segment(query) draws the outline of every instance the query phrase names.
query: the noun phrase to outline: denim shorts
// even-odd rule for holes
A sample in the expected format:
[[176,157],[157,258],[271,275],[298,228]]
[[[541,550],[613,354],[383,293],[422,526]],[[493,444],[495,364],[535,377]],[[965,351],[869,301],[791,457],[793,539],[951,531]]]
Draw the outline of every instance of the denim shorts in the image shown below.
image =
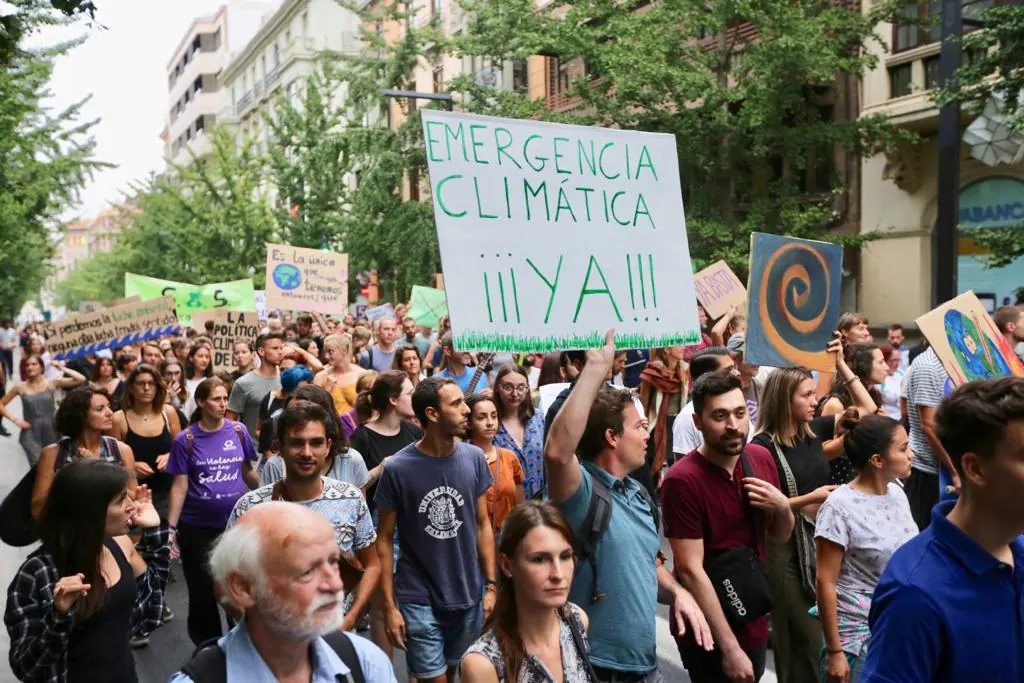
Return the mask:
[[479,637],[482,626],[482,602],[470,608],[458,610],[439,610],[428,605],[410,604],[400,604],[400,610],[406,622],[407,638],[407,649],[406,658],[409,675],[419,679],[431,679],[445,674],[448,668],[456,666],[467,649]]

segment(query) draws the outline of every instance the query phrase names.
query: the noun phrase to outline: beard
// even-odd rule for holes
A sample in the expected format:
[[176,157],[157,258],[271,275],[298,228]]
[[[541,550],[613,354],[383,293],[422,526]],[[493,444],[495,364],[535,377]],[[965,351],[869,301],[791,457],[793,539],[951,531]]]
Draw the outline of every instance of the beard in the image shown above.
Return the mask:
[[[345,616],[344,592],[340,590],[337,594],[316,595],[303,613],[299,613],[261,582],[256,592],[260,614],[269,629],[280,636],[302,641],[308,641],[327,634],[340,628]],[[333,602],[335,606],[329,612],[317,614],[318,609]]]
[[740,454],[743,450],[747,441],[747,433],[738,431],[723,433],[719,438],[713,441],[708,444],[711,448],[725,455],[732,456]]

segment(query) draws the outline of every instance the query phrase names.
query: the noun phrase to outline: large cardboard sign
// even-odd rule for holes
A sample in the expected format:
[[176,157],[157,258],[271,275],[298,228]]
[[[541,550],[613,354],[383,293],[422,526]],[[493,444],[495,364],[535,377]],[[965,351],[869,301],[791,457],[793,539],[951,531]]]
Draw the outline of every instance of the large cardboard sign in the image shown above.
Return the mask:
[[184,326],[190,326],[192,313],[220,308],[242,310],[255,310],[253,281],[248,279],[202,285],[195,285],[154,278],[125,272],[125,297],[137,295],[146,301],[170,295],[174,297],[179,321]]
[[445,290],[413,285],[409,309],[407,315],[415,320],[418,325],[437,328],[439,317],[448,314]]
[[202,334],[206,334],[206,322],[213,321],[213,329],[210,334],[213,344],[213,371],[234,370],[233,355],[235,341],[245,341],[252,344],[260,333],[261,325],[256,311],[220,310],[199,312],[192,315],[192,326]]
[[159,299],[126,304],[72,317],[64,320],[43,323],[44,334],[47,338],[47,346],[55,359],[66,360],[81,357],[100,350],[132,344],[178,332],[179,324],[175,312],[175,300],[171,297],[164,297]]
[[694,344],[700,340],[674,136],[425,110],[422,114],[433,205],[455,345],[462,350],[526,352],[589,348],[602,345],[605,332],[614,327],[619,348],[644,348]]
[[275,244],[267,244],[266,275],[267,307],[326,314],[343,314],[348,305],[348,254]]
[[734,305],[738,307],[747,299],[747,292],[743,285],[723,259],[694,274],[695,295],[711,319],[718,319],[728,311],[730,307]]
[[954,385],[958,386],[972,381],[1011,376],[1024,377],[1024,366],[1004,338],[974,292],[967,292],[945,303],[915,321],[942,362]]
[[835,358],[825,350],[837,327],[840,310],[839,302],[842,267],[842,247],[835,244],[754,232],[751,237],[750,272],[748,283],[748,328],[744,361],[750,364],[777,367],[801,366],[820,371],[832,371],[835,366]]

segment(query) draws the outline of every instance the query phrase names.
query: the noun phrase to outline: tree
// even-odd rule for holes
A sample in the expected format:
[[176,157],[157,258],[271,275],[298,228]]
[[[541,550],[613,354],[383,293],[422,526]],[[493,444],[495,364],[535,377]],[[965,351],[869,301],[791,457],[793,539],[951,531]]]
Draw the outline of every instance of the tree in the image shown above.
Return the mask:
[[348,141],[344,131],[348,112],[344,103],[345,82],[341,80],[335,59],[320,58],[317,70],[306,82],[304,95],[298,106],[282,95],[276,100],[272,115],[265,116],[265,122],[272,134],[273,143],[268,148],[269,177],[276,190],[276,218],[282,237],[288,244],[312,248],[341,248],[349,195],[349,183],[353,168]]
[[[993,98],[997,99],[1002,110],[1000,123],[1024,135],[1024,23],[1024,6],[1015,5],[990,7],[981,14],[984,30],[967,32],[961,39],[963,54],[969,57],[957,73],[956,82],[938,91],[935,97],[938,104],[961,102],[977,114]],[[1024,221],[1016,226],[1004,228],[973,230],[970,235],[990,253],[982,259],[988,268],[1005,267],[1024,254]]]
[[[345,2],[362,19],[364,48],[360,55],[328,54],[337,66],[338,78],[345,83],[350,120],[343,134],[353,171],[359,178],[350,196],[348,218],[344,236],[344,247],[350,257],[350,271],[355,272],[377,268],[383,287],[393,301],[405,300],[413,284],[428,282],[439,269],[439,258],[431,203],[419,201],[420,180],[424,178],[425,160],[420,121],[415,103],[409,101],[393,104],[381,93],[386,89],[407,89],[417,62],[433,53],[427,47],[444,43],[434,23],[417,29],[410,25],[414,12],[387,3],[361,8],[356,3]],[[371,29],[395,21],[404,27],[398,41],[388,42],[383,33]],[[389,112],[399,115],[400,124],[393,128],[388,126]]]
[[[675,134],[677,143],[691,252],[698,267],[724,256],[736,271],[745,273],[750,231],[763,231],[858,245],[863,236],[836,233],[833,229],[848,222],[847,167],[855,165],[859,154],[871,154],[909,135],[878,116],[859,117],[842,99],[844,89],[878,61],[865,48],[876,39],[876,25],[895,16],[896,4],[881,3],[868,10],[828,0],[766,0],[740,1],[666,0],[657,3],[611,0],[554,0],[538,11],[534,0],[463,0],[462,5],[472,15],[466,35],[455,42],[461,56],[487,57],[497,63],[544,54],[569,83],[562,97],[578,105],[560,113],[540,109],[525,93],[489,95],[467,74],[453,82],[453,89],[474,96],[467,107],[479,112]],[[842,164],[834,163],[840,150],[852,155]]]
[[0,298],[5,314],[17,312],[26,300],[38,292],[48,272],[47,264],[59,232],[59,216],[77,201],[79,191],[94,170],[105,165],[93,160],[94,142],[91,133],[95,121],[81,121],[82,101],[55,113],[42,104],[48,96],[47,86],[56,57],[69,53],[75,44],[65,44],[45,50],[20,50],[11,63],[0,67]]

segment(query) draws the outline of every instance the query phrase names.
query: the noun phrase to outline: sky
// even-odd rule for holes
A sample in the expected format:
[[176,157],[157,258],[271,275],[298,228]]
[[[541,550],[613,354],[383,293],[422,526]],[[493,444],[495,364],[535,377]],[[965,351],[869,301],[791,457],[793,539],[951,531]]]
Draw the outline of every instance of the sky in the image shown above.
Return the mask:
[[118,201],[129,188],[131,180],[140,179],[163,168],[163,143],[160,137],[168,107],[167,66],[175,49],[194,18],[215,13],[222,0],[95,0],[97,6],[96,25],[90,26],[80,23],[74,27],[47,30],[33,37],[32,45],[50,44],[79,35],[87,35],[87,41],[58,61],[50,86],[53,108],[63,107],[92,95],[83,112],[84,119],[98,118],[99,122],[93,130],[97,144],[96,159],[117,165],[111,169],[98,172],[82,192],[82,203],[68,216],[93,216],[111,203]]

